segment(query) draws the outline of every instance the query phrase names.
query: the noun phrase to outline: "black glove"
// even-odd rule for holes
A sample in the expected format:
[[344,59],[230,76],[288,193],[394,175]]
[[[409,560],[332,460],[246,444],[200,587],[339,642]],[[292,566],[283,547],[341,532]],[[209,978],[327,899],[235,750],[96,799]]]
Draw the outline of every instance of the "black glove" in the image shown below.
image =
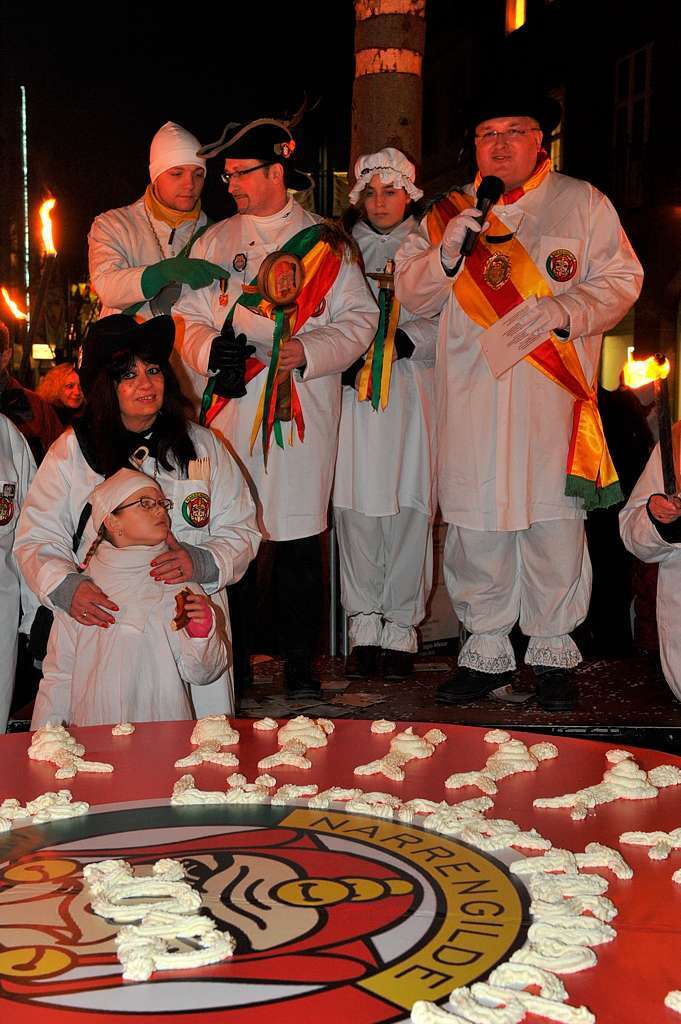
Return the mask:
[[217,371],[217,378],[215,386],[216,393],[228,398],[238,398],[246,394],[245,373],[245,364],[247,357],[255,352],[254,346],[248,344],[248,340],[245,334],[236,335],[231,321],[225,321],[220,335],[212,340],[208,366],[210,370]]
[[355,383],[357,374],[362,368],[365,362],[364,356],[363,356],[358,359],[348,368],[341,373],[341,381],[342,385],[354,388],[357,387]]
[[212,342],[208,364],[209,370],[214,371],[242,369],[246,358],[255,352],[254,346],[248,345],[248,340],[244,334],[235,335],[232,320],[226,320],[222,327],[220,335],[214,338]]
[[411,358],[415,348],[413,343],[406,332],[397,327],[395,334],[395,347],[397,360],[404,358]]

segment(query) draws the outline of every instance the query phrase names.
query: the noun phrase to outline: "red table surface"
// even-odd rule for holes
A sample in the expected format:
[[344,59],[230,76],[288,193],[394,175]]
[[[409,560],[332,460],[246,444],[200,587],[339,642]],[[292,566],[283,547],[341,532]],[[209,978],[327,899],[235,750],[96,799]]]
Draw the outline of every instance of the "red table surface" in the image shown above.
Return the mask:
[[[651,861],[647,848],[619,845],[618,836],[626,830],[668,831],[681,826],[681,786],[662,789],[655,800],[619,801],[596,808],[584,821],[572,821],[568,809],[534,809],[533,798],[558,795],[598,783],[609,766],[605,756],[609,744],[511,731],[511,736],[530,745],[548,739],[558,747],[559,758],[541,763],[537,772],[518,774],[501,781],[488,816],[511,819],[526,829],[534,827],[557,847],[582,853],[587,843],[597,841],[620,851],[635,872],[631,880],[619,880],[606,869],[597,869],[610,881],[607,895],[620,911],[612,923],[618,933],[614,942],[596,947],[598,962],[594,968],[563,977],[570,1003],[588,1005],[601,1024],[651,1024],[681,1019],[663,1003],[670,989],[681,989],[681,885],[672,882],[672,873],[681,866],[681,850],[673,852],[666,861]],[[240,733],[240,744],[229,748],[241,759],[238,769],[206,764],[192,769],[175,769],[174,760],[190,752],[191,722],[137,724],[134,735],[113,738],[110,727],[73,728],[72,733],[86,747],[86,759],[108,761],[116,766],[113,774],[80,774],[71,780],[54,780],[54,766],[28,760],[29,733],[0,737],[0,800],[13,796],[24,802],[48,790],[70,788],[74,798],[96,805],[170,797],[175,780],[190,771],[200,789],[224,789],[226,776],[236,770],[252,781],[258,776],[257,760],[277,750],[276,731],[258,732],[250,719],[232,721]],[[448,737],[430,759],[409,761],[404,782],[394,783],[381,776],[354,777],[352,768],[386,754],[392,736],[372,734],[368,721],[337,721],[327,747],[308,751],[313,767],[308,771],[282,766],[271,771],[279,782],[314,782],[322,789],[335,785],[390,792],[405,800],[419,796],[451,803],[482,794],[476,789],[446,790],[443,783],[450,773],[480,769],[497,747],[484,741],[485,729],[418,722],[413,731],[421,735],[435,726]],[[626,747],[645,771],[663,763],[681,767],[681,758],[648,749]],[[399,730],[410,723],[398,723]]]

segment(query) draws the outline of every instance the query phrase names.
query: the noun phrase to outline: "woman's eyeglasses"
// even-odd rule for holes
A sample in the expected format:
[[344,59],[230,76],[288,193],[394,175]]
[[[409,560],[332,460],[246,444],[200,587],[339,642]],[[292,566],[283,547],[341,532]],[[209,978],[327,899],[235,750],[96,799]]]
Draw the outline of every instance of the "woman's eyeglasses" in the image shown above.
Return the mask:
[[123,510],[139,504],[145,511],[153,511],[157,506],[166,511],[172,510],[173,506],[173,501],[167,498],[157,499],[153,499],[149,497],[142,497],[130,503],[120,506],[113,511],[115,514]]

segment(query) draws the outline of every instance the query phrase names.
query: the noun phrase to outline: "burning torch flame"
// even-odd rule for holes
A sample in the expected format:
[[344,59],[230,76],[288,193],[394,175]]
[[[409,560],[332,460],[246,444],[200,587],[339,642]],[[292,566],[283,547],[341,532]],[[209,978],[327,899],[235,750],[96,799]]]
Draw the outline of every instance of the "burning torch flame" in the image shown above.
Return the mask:
[[660,353],[645,360],[632,360],[633,346],[627,348],[627,363],[623,366],[624,381],[627,386],[636,389],[654,381],[666,379],[670,372],[670,364],[668,359]]
[[3,286],[0,290],[5,303],[16,320],[28,320],[27,314],[21,311],[17,305],[11,298],[8,293],[6,288]]
[[56,204],[56,199],[52,197],[43,202],[40,208],[39,213],[42,226],[41,232],[44,250],[46,256],[56,256],[57,254],[54,244],[51,219],[50,215],[52,210]]

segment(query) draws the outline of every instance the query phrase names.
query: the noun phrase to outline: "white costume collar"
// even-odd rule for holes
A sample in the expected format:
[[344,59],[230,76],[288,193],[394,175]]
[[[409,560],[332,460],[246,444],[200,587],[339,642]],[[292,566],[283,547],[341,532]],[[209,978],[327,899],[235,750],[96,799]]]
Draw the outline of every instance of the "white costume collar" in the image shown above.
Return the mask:
[[245,220],[250,219],[258,228],[262,227],[266,229],[288,219],[293,211],[293,205],[294,201],[293,197],[289,197],[287,202],[282,209],[273,214],[266,216],[258,216],[247,213],[241,215]]

